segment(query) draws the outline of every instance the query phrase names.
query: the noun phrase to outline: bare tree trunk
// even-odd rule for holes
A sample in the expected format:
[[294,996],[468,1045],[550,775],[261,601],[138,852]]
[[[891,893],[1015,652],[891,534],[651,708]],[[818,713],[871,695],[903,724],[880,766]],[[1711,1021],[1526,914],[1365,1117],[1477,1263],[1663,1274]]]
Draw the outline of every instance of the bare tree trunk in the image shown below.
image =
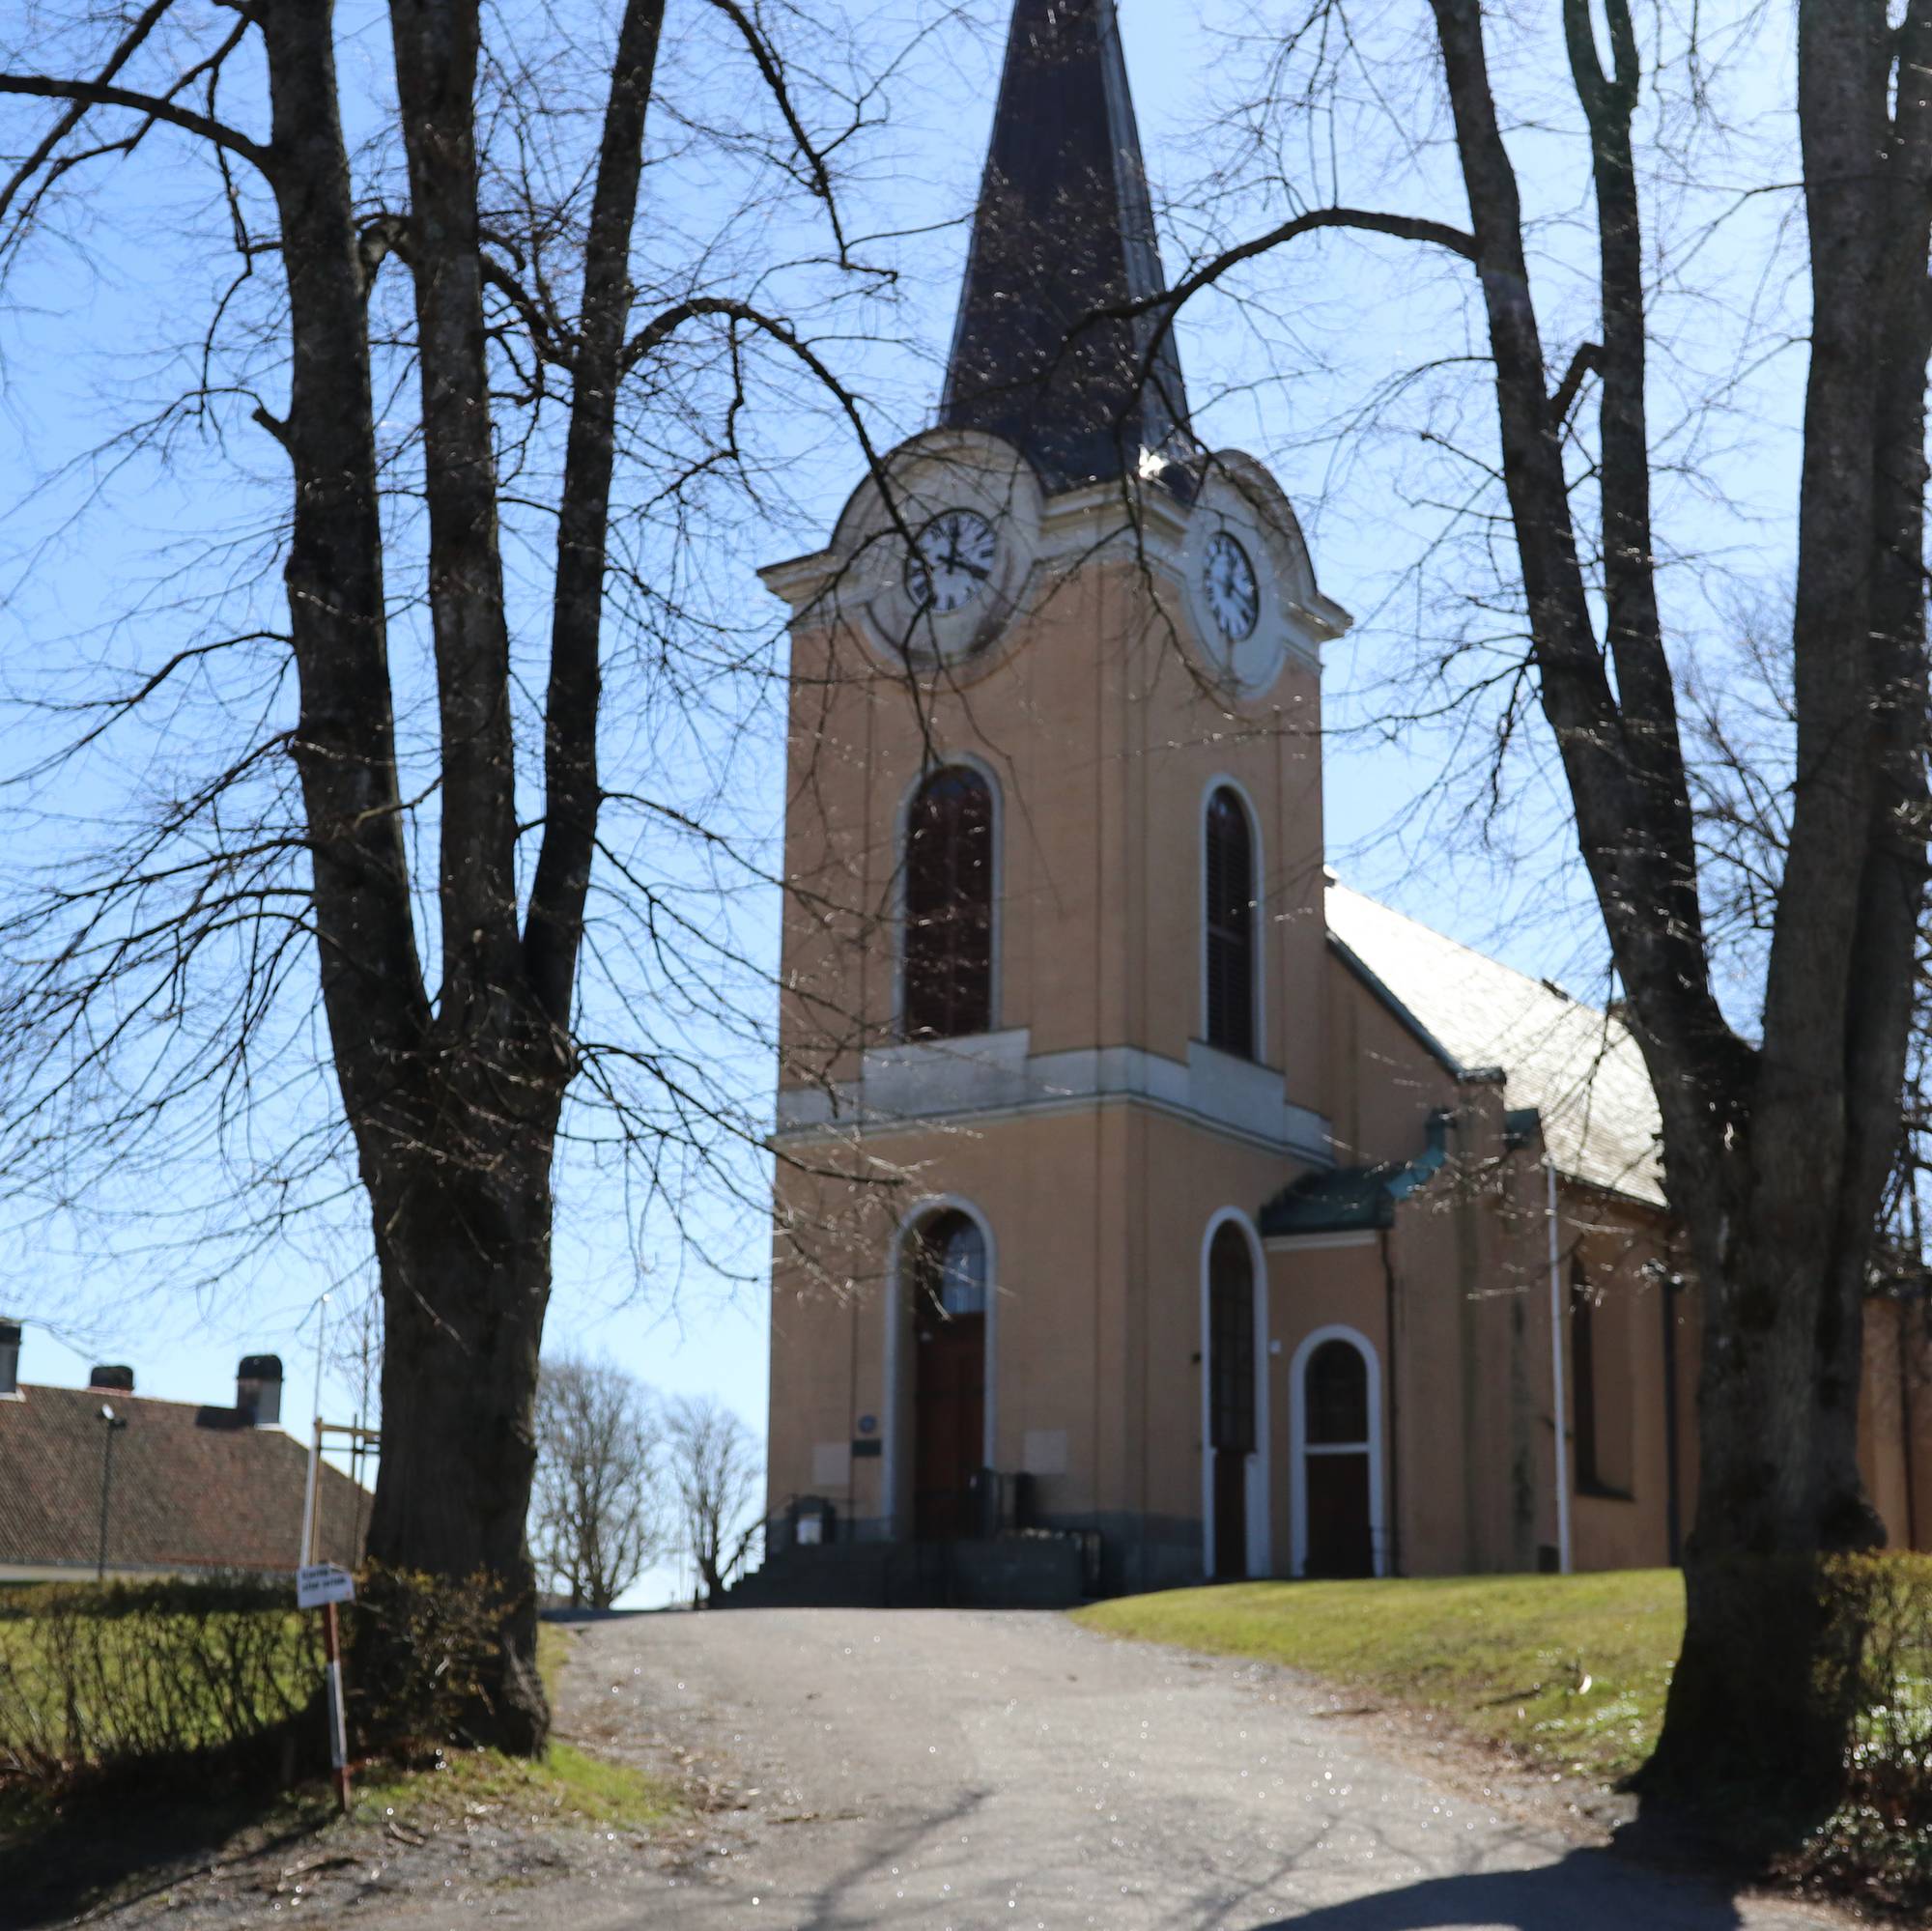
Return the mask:
[[[379,1562],[490,1588],[503,1603],[479,1735],[519,1751],[541,1747],[549,1721],[534,1666],[534,1576],[525,1538],[534,1459],[538,1344],[550,1287],[553,1159],[563,1098],[583,1065],[652,1060],[574,1036],[588,895],[601,847],[598,741],[618,460],[666,463],[651,499],[678,502],[722,462],[743,469],[744,335],[754,331],[823,385],[872,458],[856,402],[789,324],[712,286],[710,264],[675,275],[668,306],[633,329],[639,280],[665,302],[664,276],[634,244],[665,0],[621,0],[608,56],[592,167],[530,133],[578,114],[514,92],[525,44],[582,43],[560,23],[486,14],[478,0],[389,0],[395,96],[373,114],[388,144],[359,181],[345,140],[330,0],[256,0],[234,9],[185,73],[169,63],[208,23],[162,46],[166,0],[127,16],[83,9],[48,27],[61,71],[0,72],[0,99],[60,105],[0,185],[0,276],[49,186],[88,160],[129,155],[158,127],[217,156],[242,289],[263,261],[280,262],[288,308],[267,307],[261,340],[287,329],[287,419],[254,409],[292,467],[286,585],[300,713],[289,742],[302,794],[298,825],[269,809],[262,845],[240,856],[213,812],[281,743],[272,733],[171,828],[197,847],[184,862],[120,867],[107,889],[167,936],[143,896],[168,879],[221,928],[253,917],[315,942],[329,1055],[371,1212],[385,1319],[383,1451],[368,1548]],[[549,463],[550,424],[564,412],[540,773],[520,774],[500,519],[499,440]],[[383,494],[400,475],[422,488],[436,712],[433,781],[407,806],[400,792],[384,577]],[[753,69],[776,131],[749,136],[831,224],[838,272],[869,284],[878,272],[847,256],[830,168],[755,8],[704,0]],[[701,322],[731,330],[724,440],[670,458],[656,434],[627,438],[621,397],[664,381],[677,331]],[[60,1040],[96,1036],[71,1016],[139,976],[141,963],[99,969],[84,943],[65,985],[36,991]],[[379,451],[375,367],[397,373],[413,362],[421,456]],[[217,117],[224,62],[250,63],[260,41],[271,130],[266,142]],[[370,326],[371,290],[391,260],[408,275],[412,321]],[[411,878],[407,815],[434,813],[440,839],[433,894]],[[232,1048],[243,1114],[255,990],[282,982],[254,956]],[[292,850],[310,876],[230,893],[231,870]],[[506,217],[488,150],[493,134],[531,204]],[[208,1107],[205,1065],[141,1112]],[[658,1132],[607,1082],[598,1096],[656,1156]],[[172,1016],[192,955],[156,940]],[[593,1601],[623,1586],[602,1566],[581,1579]],[[41,920],[89,920],[56,890]],[[849,103],[854,133],[877,112],[864,89]],[[384,204],[400,156],[409,185],[403,206]],[[94,114],[128,117],[118,137],[94,137]],[[636,597],[668,609],[632,562]],[[535,853],[520,906],[520,838]],[[226,297],[211,321],[204,368],[220,335]],[[421,948],[415,922],[426,903],[438,924]],[[171,665],[122,709],[167,684]],[[125,85],[152,59],[152,86]],[[541,786],[541,816],[518,822]]]
[[478,1589],[497,1592],[502,1604],[498,1657],[484,1685],[490,1707],[478,1715],[481,1733],[512,1751],[533,1753],[546,1740],[550,1717],[535,1668],[536,1592],[525,1528],[535,1456],[533,1403],[542,1325],[550,1290],[551,1206],[548,1159],[531,1159],[485,1177],[424,1176],[424,1184],[378,1211],[377,1239],[387,1314],[384,1366],[383,1467],[367,1542],[372,1559],[457,1579],[476,1578]]
[[1801,9],[1800,104],[1812,256],[1814,322],[1805,426],[1795,641],[1799,777],[1757,1048],[1733,1036],[1710,989],[1687,779],[1655,589],[1644,385],[1644,286],[1631,122],[1638,96],[1637,42],[1627,0],[1606,0],[1613,71],[1604,71],[1586,0],[1565,0],[1572,73],[1591,129],[1600,228],[1603,309],[1601,458],[1606,653],[1595,639],[1530,287],[1515,177],[1496,120],[1477,0],[1433,0],[1489,312],[1505,469],[1546,711],[1569,780],[1581,845],[1662,1113],[1668,1187],[1695,1256],[1704,1317],[1698,1519],[1686,1550],[1689,1625],[1648,1788],[1703,1797],[1743,1784],[1807,1806],[1831,1802],[1841,1785],[1859,1630],[1833,1598],[1826,1559],[1883,1540],[1857,1465],[1862,1308],[1877,1216],[1898,1129],[1917,922],[1924,891],[1922,554],[1927,145],[1924,64],[1932,8],[1915,0],[1899,44],[1888,33],[1884,0],[1806,0]]
[[336,98],[328,10],[288,0],[264,12],[297,351],[290,420],[279,431],[296,466],[297,507],[288,583],[304,703],[299,749],[313,844],[325,1002],[341,1089],[372,1205],[384,1308],[384,1449],[367,1548],[374,1560],[451,1578],[489,1577],[504,1605],[481,1733],[520,1753],[543,1747],[549,1717],[535,1666],[535,1581],[526,1543],[539,1344],[550,1286],[552,1151],[561,1099],[575,1067],[567,1031],[595,823],[596,666],[619,353],[631,295],[625,272],[663,0],[631,0],[620,34],[587,258],[587,345],[573,408],[548,745],[551,807],[526,942],[515,893],[515,768],[485,337],[473,119],[479,13],[472,0],[395,0],[392,22],[412,202],[399,240],[415,290],[429,502],[431,608],[440,719],[442,986],[433,1016],[412,934],[389,699],[365,300],[379,261],[358,241]]
[[[1800,96],[1815,297],[1796,614],[1801,809],[1795,815],[1771,967],[1745,1178],[1734,1196],[1700,1201],[1691,1226],[1705,1278],[1707,1347],[1699,1392],[1702,1449],[1698,1522],[1687,1558],[1689,1627],[1650,1782],[1682,1793],[1707,1782],[1717,1743],[1723,1772],[1769,1774],[1814,1805],[1836,1795],[1850,1720],[1860,1630],[1816,1559],[1883,1543],[1857,1463],[1864,1304],[1887,1176],[1896,1150],[1910,1023],[1915,938],[1924,892],[1925,639],[1923,554],[1928,165],[1932,167],[1932,9],[1915,3],[1894,43],[1877,0],[1801,8]],[[1897,100],[1889,115],[1886,93],[1896,61]]]

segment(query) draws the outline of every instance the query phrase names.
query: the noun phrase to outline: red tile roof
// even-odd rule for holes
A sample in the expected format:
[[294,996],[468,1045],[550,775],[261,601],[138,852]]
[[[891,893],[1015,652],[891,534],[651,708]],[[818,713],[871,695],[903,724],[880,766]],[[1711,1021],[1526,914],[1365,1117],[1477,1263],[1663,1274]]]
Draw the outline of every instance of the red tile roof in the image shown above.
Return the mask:
[[[91,1573],[97,1565],[105,1428],[99,1411],[107,1403],[128,1425],[115,1434],[107,1535],[109,1571],[212,1569],[294,1570],[300,1531],[307,1448],[277,1428],[248,1426],[237,1410],[157,1400],[123,1392],[27,1385],[18,1400],[0,1400],[0,1567],[69,1567]],[[353,1565],[359,1553],[371,1497],[327,1462],[321,1476],[323,1556]]]

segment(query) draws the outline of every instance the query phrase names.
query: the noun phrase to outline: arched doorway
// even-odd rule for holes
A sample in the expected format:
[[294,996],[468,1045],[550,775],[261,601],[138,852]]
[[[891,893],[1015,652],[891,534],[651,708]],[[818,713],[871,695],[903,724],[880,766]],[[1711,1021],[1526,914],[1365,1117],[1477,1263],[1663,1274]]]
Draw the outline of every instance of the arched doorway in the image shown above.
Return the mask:
[[1297,1574],[1310,1577],[1362,1577],[1377,1574],[1379,1455],[1377,1437],[1378,1402],[1372,1373],[1372,1355],[1360,1338],[1343,1329],[1309,1337],[1295,1362],[1296,1428]]
[[921,1540],[955,1540],[979,1532],[974,1487],[984,1459],[986,1338],[989,1267],[985,1237],[976,1221],[957,1208],[945,1208],[920,1223],[908,1235],[909,1330],[912,1337],[913,1533]]
[[1212,1574],[1216,1579],[1243,1579],[1250,1574],[1248,1523],[1248,1467],[1257,1443],[1255,1276],[1251,1250],[1238,1225],[1227,1220],[1215,1231],[1208,1252],[1208,1451],[1212,1459],[1210,1484]]

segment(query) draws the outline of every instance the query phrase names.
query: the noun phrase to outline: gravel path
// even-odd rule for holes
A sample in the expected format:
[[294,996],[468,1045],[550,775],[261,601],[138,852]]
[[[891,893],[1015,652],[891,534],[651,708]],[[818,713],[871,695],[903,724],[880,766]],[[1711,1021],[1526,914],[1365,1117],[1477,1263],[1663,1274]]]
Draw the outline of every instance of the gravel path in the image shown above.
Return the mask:
[[672,1742],[744,1806],[714,1812],[708,1843],[683,1871],[656,1871],[645,1885],[585,1886],[565,1913],[552,1891],[504,1902],[500,1922],[569,1923],[571,1931],[765,1926],[832,1931],[889,1926],[1193,1931],[1416,1931],[1448,1926],[1518,1931],[1794,1931],[1837,1920],[1785,1901],[1734,1899],[1695,1882],[1647,1871],[1604,1850],[1548,1800],[1525,1805],[1520,1789],[1471,1787],[1466,1759],[1431,1761],[1380,1724],[1288,1674],[1101,1638],[1052,1615],[929,1612],[747,1611],[615,1621],[585,1633],[570,1676],[569,1723],[612,1747],[661,1752]]
[[[1282,1671],[1105,1639],[1054,1615],[945,1612],[746,1611],[619,1618],[577,1627],[558,1713],[558,1734],[680,1778],[698,1800],[693,1812],[652,1838],[546,1827],[482,1808],[419,1832],[367,1819],[286,1845],[230,1846],[210,1864],[156,1872],[86,1920],[100,1931],[232,1931],[305,1920],[368,1931],[496,1926],[563,1931],[1796,1931],[1843,1921],[1778,1899],[1734,1899],[1691,1879],[1661,1875],[1603,1849],[1604,1828],[1567,1808],[1560,1787],[1504,1775],[1464,1746],[1433,1745],[1416,1720],[1348,1710],[1321,1689]],[[0,1927],[48,1919],[14,1916],[0,1892]]]

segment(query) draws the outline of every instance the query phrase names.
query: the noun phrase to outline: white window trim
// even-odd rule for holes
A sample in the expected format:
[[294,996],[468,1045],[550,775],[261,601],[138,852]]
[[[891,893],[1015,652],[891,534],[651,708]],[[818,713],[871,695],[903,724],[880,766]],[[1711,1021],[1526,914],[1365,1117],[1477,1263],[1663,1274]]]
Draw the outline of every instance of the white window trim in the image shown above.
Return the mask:
[[1262,817],[1246,786],[1230,774],[1209,777],[1202,793],[1197,823],[1197,886],[1194,914],[1199,931],[1198,953],[1198,1036],[1205,1044],[1208,1039],[1208,944],[1207,911],[1207,832],[1208,811],[1216,792],[1225,788],[1236,794],[1247,815],[1251,838],[1253,902],[1251,934],[1254,1064],[1266,1065],[1268,1050],[1268,923],[1265,909],[1267,873]]
[[[1292,1501],[1292,1573],[1296,1579],[1305,1576],[1308,1554],[1307,1460],[1312,1456],[1366,1453],[1369,1465],[1369,1509],[1373,1573],[1378,1576],[1385,1576],[1387,1541],[1384,1509],[1380,1363],[1375,1346],[1360,1332],[1341,1323],[1317,1328],[1302,1340],[1293,1358],[1290,1380]],[[1363,1356],[1367,1371],[1369,1438],[1364,1444],[1310,1444],[1307,1439],[1305,1373],[1314,1352],[1329,1341],[1346,1341]]]
[[911,806],[925,783],[948,769],[968,769],[987,783],[992,804],[991,957],[987,1033],[1001,1032],[1004,990],[1003,958],[1004,839],[1005,824],[1003,789],[995,770],[983,759],[968,752],[949,754],[923,770],[903,788],[895,810],[892,850],[891,925],[894,949],[892,982],[892,1037],[897,1041],[904,1041],[903,1010],[906,914],[907,839]]
[[997,1437],[997,1349],[1000,1292],[997,1243],[989,1220],[974,1202],[956,1195],[937,1194],[922,1198],[901,1217],[895,1232],[888,1272],[885,1329],[885,1384],[882,1468],[883,1507],[893,1538],[912,1536],[912,1496],[900,1490],[911,1478],[911,1452],[901,1453],[901,1436],[915,1386],[907,1371],[910,1318],[910,1282],[905,1264],[910,1238],[921,1223],[946,1211],[957,1211],[975,1223],[984,1244],[986,1274],[982,1466],[995,1467],[994,1450]]
[[1212,1580],[1216,1571],[1211,1408],[1212,1370],[1210,1256],[1215,1237],[1224,1225],[1238,1227],[1249,1248],[1255,1299],[1255,1450],[1248,1456],[1245,1473],[1248,1576],[1259,1579],[1272,1574],[1271,1528],[1272,1472],[1267,1267],[1264,1250],[1251,1218],[1238,1207],[1220,1208],[1208,1221],[1200,1251],[1200,1329],[1201,1333],[1200,1431],[1204,1576]]

